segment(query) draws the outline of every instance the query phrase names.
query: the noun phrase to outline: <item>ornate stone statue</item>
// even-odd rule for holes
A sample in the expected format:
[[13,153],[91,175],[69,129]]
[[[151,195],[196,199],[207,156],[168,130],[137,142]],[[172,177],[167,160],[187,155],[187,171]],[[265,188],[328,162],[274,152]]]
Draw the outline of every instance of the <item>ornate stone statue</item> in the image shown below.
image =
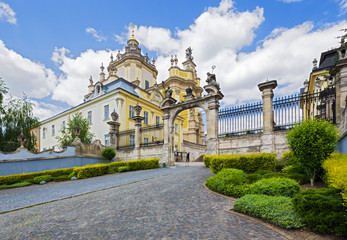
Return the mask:
[[111,115],[112,121],[117,122],[119,116],[115,110],[111,113]]
[[134,109],[136,114],[136,116],[140,116],[140,115],[142,108],[138,103],[137,104]]
[[170,86],[168,86],[168,87],[165,91],[165,98],[171,98],[172,96],[172,89],[171,91]]
[[90,85],[93,85],[93,81],[92,76],[90,76],[89,81],[90,81]]
[[190,47],[189,46],[186,50],[186,59],[189,60],[193,60],[192,53],[192,48]]
[[212,73],[212,74],[208,72],[207,75],[208,76],[206,81],[208,85],[210,85],[214,86],[219,90],[220,88],[219,83],[217,83],[215,74]]

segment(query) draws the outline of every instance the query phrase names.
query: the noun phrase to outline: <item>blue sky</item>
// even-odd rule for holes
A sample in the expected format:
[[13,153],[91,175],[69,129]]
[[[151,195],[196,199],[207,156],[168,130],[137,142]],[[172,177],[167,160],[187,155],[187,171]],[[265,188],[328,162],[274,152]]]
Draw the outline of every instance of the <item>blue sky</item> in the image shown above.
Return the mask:
[[13,96],[20,97],[24,91],[35,104],[35,113],[41,120],[83,101],[83,95],[87,93],[88,80],[90,75],[97,81],[101,62],[107,67],[110,54],[122,49],[131,32],[131,23],[135,24],[135,36],[139,41],[143,52],[155,58],[158,71],[158,83],[168,77],[168,72],[170,55],[177,54],[180,62],[184,62],[184,50],[191,45],[199,77],[204,81],[213,64],[217,66],[215,71],[225,97],[223,101],[224,106],[259,100],[261,96],[257,88],[257,84],[267,79],[278,79],[279,86],[275,91],[276,96],[287,95],[298,91],[311,71],[313,58],[319,59],[321,52],[339,46],[336,37],[342,34],[339,30],[346,27],[347,0],[230,0],[216,1],[212,0],[174,1],[92,1],[48,1],[0,0],[0,75],[5,81]]

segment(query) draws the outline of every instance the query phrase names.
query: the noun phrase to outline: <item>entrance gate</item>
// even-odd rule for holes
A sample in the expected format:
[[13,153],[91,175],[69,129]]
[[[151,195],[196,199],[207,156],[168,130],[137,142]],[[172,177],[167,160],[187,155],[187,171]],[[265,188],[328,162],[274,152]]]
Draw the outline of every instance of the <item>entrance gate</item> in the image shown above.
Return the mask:
[[207,85],[203,87],[208,94],[203,97],[195,97],[192,93],[192,89],[187,87],[186,91],[185,100],[177,103],[176,99],[172,98],[172,91],[169,86],[165,91],[165,97],[160,106],[164,113],[163,116],[163,123],[164,127],[163,132],[164,141],[163,150],[163,160],[167,159],[169,166],[173,166],[175,164],[174,147],[174,122],[179,113],[184,110],[198,107],[202,108],[206,112],[207,128],[207,154],[219,154],[218,137],[218,110],[220,105],[219,101],[225,96],[221,93],[219,84],[216,80],[215,74],[207,73]]

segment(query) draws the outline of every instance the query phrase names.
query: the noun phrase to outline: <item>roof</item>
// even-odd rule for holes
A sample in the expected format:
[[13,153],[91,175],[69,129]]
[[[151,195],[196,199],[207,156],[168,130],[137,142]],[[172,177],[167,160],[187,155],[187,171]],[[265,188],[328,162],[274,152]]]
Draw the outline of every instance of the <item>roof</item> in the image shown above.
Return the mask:
[[84,102],[73,107],[57,114],[53,116],[42,121],[41,120],[41,124],[50,120],[53,118],[62,114],[70,111],[87,103],[97,98],[105,95],[106,94],[118,89],[121,89],[135,96],[139,97],[139,96],[135,91],[136,86],[126,80],[122,78],[120,78],[110,83],[103,86],[103,88],[104,94],[101,95],[93,99],[92,100],[92,95]]
[[[139,96],[137,92],[135,90],[136,86],[133,84],[122,78],[120,78],[103,86],[102,88],[104,92],[104,94],[103,95],[115,90],[120,89],[121,89],[135,96]],[[92,98],[93,100],[93,95],[95,91],[94,89],[91,95],[87,100],[86,98],[86,102],[91,100]]]
[[338,56],[337,49],[332,49],[334,50],[325,51],[327,52],[322,52],[321,55],[320,59],[319,66],[315,71],[324,69],[333,67],[337,61],[338,60]]

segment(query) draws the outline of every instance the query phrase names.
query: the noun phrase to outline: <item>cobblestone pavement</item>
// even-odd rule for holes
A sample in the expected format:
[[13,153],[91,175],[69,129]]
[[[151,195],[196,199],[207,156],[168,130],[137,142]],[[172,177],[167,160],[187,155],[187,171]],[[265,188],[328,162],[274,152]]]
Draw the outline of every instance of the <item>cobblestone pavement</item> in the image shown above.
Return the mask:
[[[212,175],[209,169],[195,166],[186,168],[182,167],[170,168],[166,175],[160,175],[135,183],[124,185],[44,204],[6,213],[0,214],[0,239],[284,239],[281,235],[251,220],[225,212],[224,209],[228,209],[234,204],[232,200],[218,196],[206,190],[202,186],[206,178]],[[86,185],[92,183],[83,180]],[[126,174],[118,174],[126,178]],[[87,180],[99,181],[95,178]],[[83,182],[80,180],[73,183]],[[154,170],[149,172],[162,171]]]

